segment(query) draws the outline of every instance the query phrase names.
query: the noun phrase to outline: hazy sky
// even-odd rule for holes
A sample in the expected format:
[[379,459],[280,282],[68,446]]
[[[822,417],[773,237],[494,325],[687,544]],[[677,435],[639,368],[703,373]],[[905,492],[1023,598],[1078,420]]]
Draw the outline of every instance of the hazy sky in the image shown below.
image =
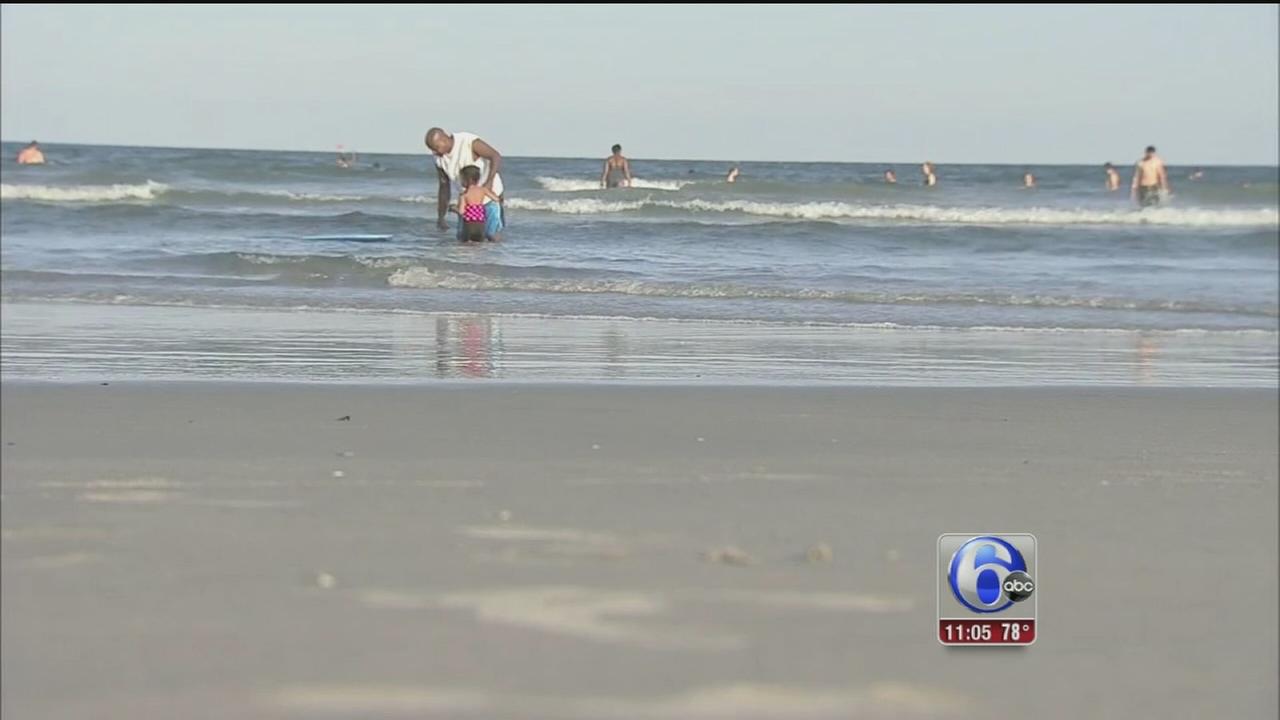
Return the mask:
[[0,25],[0,131],[5,139],[119,144],[329,150],[340,142],[364,151],[422,152],[422,134],[431,125],[478,132],[507,155],[603,156],[615,141],[634,157],[965,162],[1129,162],[1151,142],[1174,164],[1277,163],[1278,148],[1277,6],[706,6],[550,7],[467,5],[415,6],[3,6]]

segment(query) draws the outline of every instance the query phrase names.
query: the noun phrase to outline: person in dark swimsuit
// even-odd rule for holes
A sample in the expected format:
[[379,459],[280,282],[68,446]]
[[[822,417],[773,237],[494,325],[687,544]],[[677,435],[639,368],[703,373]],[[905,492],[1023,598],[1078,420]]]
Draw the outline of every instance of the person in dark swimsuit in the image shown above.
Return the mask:
[[1170,190],[1167,174],[1167,169],[1163,161],[1157,154],[1155,146],[1147,146],[1143,158],[1136,164],[1133,175],[1131,189],[1133,199],[1143,208],[1152,207],[1160,205],[1164,197]]
[[620,144],[615,144],[612,148],[612,155],[604,160],[604,168],[601,179],[601,187],[608,188],[626,187],[630,185],[632,178],[628,159],[621,154],[622,148]]

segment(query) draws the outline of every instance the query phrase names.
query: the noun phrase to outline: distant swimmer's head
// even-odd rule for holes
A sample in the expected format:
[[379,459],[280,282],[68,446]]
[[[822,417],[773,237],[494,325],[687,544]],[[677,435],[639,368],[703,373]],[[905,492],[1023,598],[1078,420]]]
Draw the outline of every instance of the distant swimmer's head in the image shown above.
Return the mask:
[[462,168],[459,172],[459,177],[461,182],[464,187],[471,187],[480,183],[480,170],[477,166],[469,165]]
[[1105,170],[1110,170],[1114,168],[1113,164],[1111,162],[1107,162],[1103,165]]
[[622,150],[622,146],[619,144],[614,144],[611,149],[612,153],[616,155],[620,154]]
[[1156,154],[1156,146],[1147,146],[1145,149],[1145,157],[1150,158]]
[[426,146],[436,155],[444,155],[452,150],[453,138],[445,131],[438,127],[433,127],[427,131],[424,140]]
[[38,147],[38,143],[36,140],[32,140],[27,147],[29,148],[33,148]]

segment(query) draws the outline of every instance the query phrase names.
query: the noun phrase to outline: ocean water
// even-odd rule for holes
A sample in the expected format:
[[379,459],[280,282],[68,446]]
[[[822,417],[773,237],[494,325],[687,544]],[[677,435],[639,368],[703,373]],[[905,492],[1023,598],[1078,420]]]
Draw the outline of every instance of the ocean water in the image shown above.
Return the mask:
[[[1273,367],[1278,317],[1280,186],[1276,167],[1205,167],[1203,180],[1189,181],[1189,167],[1172,167],[1173,197],[1160,209],[1137,210],[1124,192],[1106,193],[1100,165],[1033,167],[1040,188],[1020,189],[1023,166],[940,165],[938,188],[921,187],[918,164],[744,163],[739,183],[723,182],[729,163],[633,159],[636,188],[599,190],[600,159],[507,158],[508,229],[503,243],[464,246],[435,228],[435,178],[429,155],[364,155],[353,169],[342,169],[325,153],[51,146],[47,167],[19,167],[11,161],[19,145],[5,143],[0,188],[0,286],[9,307],[55,304],[193,308],[219,308],[272,313],[339,312],[700,322],[759,328],[887,329],[1027,333],[1072,332],[1075,344],[1097,344],[1091,333],[1197,334],[1197,347],[1234,346],[1248,336],[1265,369]],[[887,167],[895,168],[901,183],[888,186],[879,179]]]

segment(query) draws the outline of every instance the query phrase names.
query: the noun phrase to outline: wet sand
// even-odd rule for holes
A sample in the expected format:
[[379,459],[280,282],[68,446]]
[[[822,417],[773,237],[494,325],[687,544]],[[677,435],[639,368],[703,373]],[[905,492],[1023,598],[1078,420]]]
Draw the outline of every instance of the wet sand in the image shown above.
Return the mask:
[[[2,698],[5,718],[293,718],[297,717],[704,718],[1274,717],[1277,710],[1277,394],[1269,390],[684,388],[565,385],[322,386],[206,383],[7,384],[3,388]],[[942,531],[1028,531],[1040,538],[1040,639],[1024,649],[946,649],[935,641],[935,540]]]
[[403,314],[0,302],[0,359],[6,379],[76,382],[101,380],[374,383],[421,383],[425,381],[490,379],[524,382],[607,382],[724,385],[782,385],[1032,387],[1071,386],[1275,388],[1278,369],[1275,331],[1175,331],[807,325],[740,322],[531,317],[478,314]]

